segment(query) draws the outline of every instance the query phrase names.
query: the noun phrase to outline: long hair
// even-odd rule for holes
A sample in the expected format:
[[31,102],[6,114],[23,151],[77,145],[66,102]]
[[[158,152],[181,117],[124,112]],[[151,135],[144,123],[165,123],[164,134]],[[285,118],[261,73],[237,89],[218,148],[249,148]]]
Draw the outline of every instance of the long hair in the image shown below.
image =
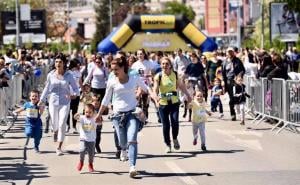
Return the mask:
[[55,60],[58,59],[62,60],[64,65],[64,70],[65,72],[68,68],[67,64],[67,60],[66,56],[62,53],[58,53],[56,56],[55,54],[54,61],[51,67],[50,66],[51,71],[55,69],[56,69],[55,66]]
[[111,65],[118,65],[120,67],[124,67],[124,71],[127,75],[128,73],[129,67],[128,63],[126,59],[126,57],[121,56],[123,57],[113,59],[111,63]]

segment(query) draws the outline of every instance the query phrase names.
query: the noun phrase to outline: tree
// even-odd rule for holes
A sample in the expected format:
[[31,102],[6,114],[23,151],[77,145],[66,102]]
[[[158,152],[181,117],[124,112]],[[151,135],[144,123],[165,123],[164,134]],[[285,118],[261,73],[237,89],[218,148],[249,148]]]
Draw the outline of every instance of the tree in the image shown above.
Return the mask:
[[92,51],[96,51],[97,44],[103,39],[106,37],[110,30],[109,13],[109,6],[106,5],[109,5],[109,0],[95,0],[95,4],[94,8],[96,13],[96,31],[93,37],[92,44],[91,42],[91,47]]
[[195,14],[196,15],[191,6],[187,7],[185,4],[179,3],[175,1],[171,2],[167,2],[165,5],[165,9],[163,9],[162,13],[167,14],[173,14],[171,15],[181,14],[185,15],[189,20],[193,22],[195,18]]
[[[110,32],[109,11],[109,0],[95,0],[95,4],[94,8],[96,13],[96,31],[93,37],[92,44],[91,42],[91,47],[92,51],[96,51],[97,45],[100,41],[104,39]],[[132,5],[138,2],[144,2],[144,0],[112,0],[112,6],[113,22],[112,26],[115,27],[119,25],[127,16],[129,10]]]

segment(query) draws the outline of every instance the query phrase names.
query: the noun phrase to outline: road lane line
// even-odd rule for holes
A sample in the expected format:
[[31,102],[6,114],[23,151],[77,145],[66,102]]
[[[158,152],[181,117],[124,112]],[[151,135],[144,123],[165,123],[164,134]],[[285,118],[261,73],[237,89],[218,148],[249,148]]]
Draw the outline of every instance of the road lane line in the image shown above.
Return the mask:
[[[186,172],[179,167],[176,163],[169,161],[165,162],[165,164],[175,173],[179,175],[187,174]],[[188,176],[179,176],[179,177],[185,184],[190,185],[198,185],[198,183],[190,177]]]

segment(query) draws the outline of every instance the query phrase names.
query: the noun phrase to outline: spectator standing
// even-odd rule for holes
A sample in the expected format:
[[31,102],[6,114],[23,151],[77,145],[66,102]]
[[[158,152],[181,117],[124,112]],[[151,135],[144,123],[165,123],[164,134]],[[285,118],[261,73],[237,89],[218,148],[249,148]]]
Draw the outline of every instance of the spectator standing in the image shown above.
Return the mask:
[[225,86],[225,91],[228,92],[229,98],[229,104],[231,117],[232,121],[236,121],[236,114],[234,108],[234,102],[233,91],[234,81],[235,77],[239,75],[243,76],[245,72],[245,69],[242,62],[241,63],[240,59],[235,56],[234,49],[230,47],[227,50],[227,60],[224,62],[222,72],[224,74],[222,74]]

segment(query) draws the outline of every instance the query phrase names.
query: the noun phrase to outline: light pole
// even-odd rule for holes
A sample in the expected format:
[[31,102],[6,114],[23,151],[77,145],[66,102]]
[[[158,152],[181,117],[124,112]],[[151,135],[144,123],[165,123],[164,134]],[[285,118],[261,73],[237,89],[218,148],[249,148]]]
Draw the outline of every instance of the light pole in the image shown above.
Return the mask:
[[70,56],[71,54],[71,37],[70,22],[70,0],[67,0],[67,17],[68,21],[67,22],[68,26],[67,24],[68,38],[69,36],[68,45],[68,52]]
[[19,0],[17,0],[15,1],[16,5],[16,9],[15,7],[16,15],[16,21],[15,19],[16,23],[16,48],[19,48],[20,46],[20,27],[19,23],[20,25],[19,14]]
[[240,23],[241,17],[240,4],[240,0],[238,0],[237,3],[237,47],[240,48],[241,44],[241,21]]
[[109,17],[110,21],[109,19],[110,25],[110,32],[112,32],[112,0],[109,0]]
[[262,19],[261,32],[262,30],[261,37],[262,35],[261,42],[261,49],[265,48],[264,47],[264,0],[262,0],[261,13]]

